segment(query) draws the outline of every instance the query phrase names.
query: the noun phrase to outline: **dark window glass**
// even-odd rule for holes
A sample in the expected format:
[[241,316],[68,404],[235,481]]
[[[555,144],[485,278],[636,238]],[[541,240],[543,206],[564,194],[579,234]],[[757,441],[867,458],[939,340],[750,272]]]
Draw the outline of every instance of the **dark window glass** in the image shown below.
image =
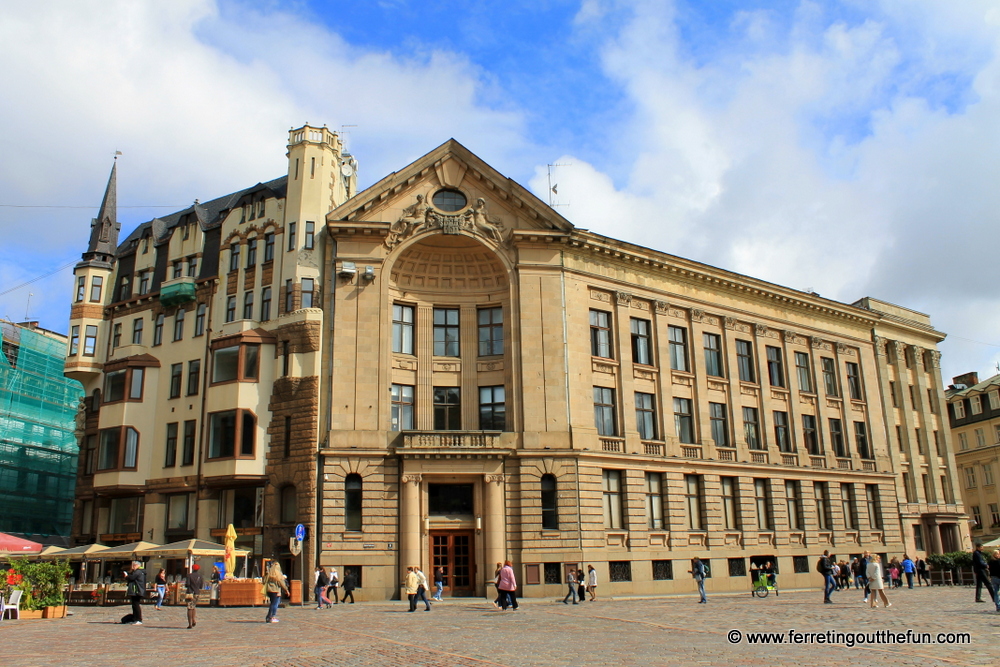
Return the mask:
[[664,518],[663,481],[663,477],[662,473],[646,472],[646,512],[648,527],[653,530],[663,530],[666,526]]
[[764,449],[760,436],[758,408],[743,407],[742,409],[744,426],[744,436],[749,449]]
[[165,318],[164,314],[161,313],[156,316],[154,325],[153,346],[157,346],[162,343],[163,327]]
[[240,245],[237,243],[233,243],[230,247],[230,260],[229,271],[236,271],[239,269],[240,257]]
[[355,473],[351,473],[345,479],[345,498],[344,502],[345,514],[345,530],[350,531],[362,531],[362,517],[363,485],[361,476]]
[[[280,521],[284,524],[294,524],[297,520],[297,494],[294,486],[289,485],[282,488],[280,494]],[[343,576],[347,576],[346,568]]]
[[766,353],[768,362],[768,372],[770,384],[776,387],[785,387],[784,373],[781,348],[766,346]]
[[687,329],[680,327],[671,326],[668,328],[671,364],[671,370],[689,371],[687,349]]
[[801,352],[795,352],[795,357],[796,371],[800,390],[809,393],[813,391],[809,354]]
[[247,251],[246,268],[252,268],[256,266],[257,252],[257,238],[247,240],[247,244],[248,248]]
[[237,414],[236,409],[212,414],[210,418],[210,434],[208,458],[220,458],[233,457],[235,453]]
[[691,399],[679,398],[675,397],[673,401],[676,433],[681,443],[695,443],[694,436]]
[[182,460],[181,465],[192,465],[194,461],[195,444],[196,436],[196,420],[184,421],[184,429],[182,455]]
[[874,455],[869,446],[866,426],[865,422],[856,422],[854,424],[855,437],[856,445],[859,456],[863,459],[873,459]]
[[178,308],[175,317],[173,339],[175,341],[183,340],[184,328],[185,310]]
[[649,320],[635,318],[631,318],[630,325],[631,331],[632,353],[632,361],[637,364],[652,365],[653,363],[651,339],[651,328]]
[[502,431],[506,430],[505,407],[505,386],[479,387],[480,430],[495,430]]
[[269,232],[264,235],[265,244],[264,245],[264,262],[272,261],[274,256],[274,242],[275,236],[273,232]]
[[125,394],[126,377],[127,371],[123,370],[108,372],[105,377],[105,387],[104,391],[106,403],[124,400]]
[[315,283],[314,279],[308,278],[303,278],[301,282],[301,308],[310,308],[314,307],[314,295]]
[[249,320],[253,319],[253,305],[254,300],[252,291],[247,291],[244,296],[243,313],[243,319]]
[[499,307],[479,309],[477,314],[478,320],[478,328],[479,356],[503,355],[503,309]]
[[304,249],[314,249],[315,223],[308,220],[305,224]]
[[850,397],[853,400],[862,400],[863,397],[859,367],[857,363],[847,362],[845,365]]
[[103,281],[103,277],[99,276],[94,276],[91,283],[90,302],[100,302],[101,300]]
[[649,440],[653,440],[657,439],[657,435],[655,405],[655,395],[647,393],[635,392],[635,398],[636,414],[638,430],[641,439]]
[[802,415],[803,437],[803,442],[807,451],[812,455],[821,455],[822,451],[816,427],[816,418],[812,415]]
[[434,355],[439,356],[458,357],[460,353],[459,334],[459,308],[434,308],[433,315]]
[[775,435],[776,443],[780,451],[785,452],[792,452],[792,446],[789,431],[788,416],[786,412],[780,411],[774,411],[773,414]]
[[144,319],[140,317],[133,320],[132,344],[141,345],[142,343],[142,336],[144,323]]
[[841,419],[829,418],[829,428],[832,447],[836,456],[841,457],[848,456],[844,444],[842,425]]
[[593,387],[595,423],[599,435],[608,436],[617,436],[615,402],[614,389],[603,387]]
[[456,212],[466,207],[467,201],[465,195],[458,191],[449,189],[443,189],[435,192],[432,198],[433,205],[440,210],[446,212]]
[[673,580],[672,561],[668,560],[654,560],[652,563],[652,570],[653,580]]
[[430,515],[439,516],[474,515],[474,484],[443,484],[429,483],[428,488],[428,511]]
[[433,391],[434,399],[434,430],[461,430],[461,410],[460,387],[434,387]]
[[288,239],[287,250],[292,251],[296,249],[296,222],[290,222],[287,226],[287,231]]
[[542,528],[546,530],[558,530],[559,526],[558,518],[557,491],[556,479],[554,475],[548,474],[542,476],[541,483]]
[[721,337],[715,334],[705,333],[703,335],[706,370],[707,375],[717,377],[724,377],[721,344]]
[[239,345],[229,347],[217,349],[214,352],[213,382],[223,382],[237,379],[239,358]]
[[164,467],[172,467],[176,465],[176,460],[178,433],[178,422],[167,423],[166,437],[165,460]]
[[112,341],[111,345],[113,350],[119,346],[121,342],[122,327],[121,323],[115,323],[113,327],[112,334]]
[[704,530],[704,522],[702,502],[701,477],[698,475],[685,475],[685,507],[688,530]]
[[755,365],[753,357],[753,349],[752,342],[744,340],[737,340],[736,344],[738,367],[739,377],[741,381],[748,382],[756,382]]
[[207,311],[207,305],[204,303],[199,303],[196,308],[195,325],[194,336],[197,337],[203,335],[205,331],[205,322]]
[[787,510],[789,525],[790,530],[802,530],[802,524],[801,502],[799,485],[797,481],[789,480],[785,482]]
[[771,511],[770,492],[769,484],[768,480],[759,478],[754,480],[755,501],[758,526],[759,530],[773,530],[773,523]]
[[823,482],[814,482],[814,489],[818,526],[820,530],[829,530],[832,526],[832,522],[830,516],[829,499],[829,495],[827,483]]
[[709,403],[710,413],[711,428],[713,440],[716,446],[725,447],[729,447],[728,432],[728,422],[727,405],[718,403]]
[[591,347],[593,356],[605,358],[613,358],[611,346],[610,313],[597,310],[590,310]]
[[[839,396],[839,392],[836,374],[835,362],[833,358],[822,357],[821,360],[824,383],[826,394],[830,396]],[[895,403],[895,397],[893,394],[893,400]]]
[[189,360],[188,369],[188,378],[187,395],[191,396],[199,394],[200,380],[200,360]]
[[261,304],[260,321],[265,322],[270,320],[271,306],[271,296],[272,292],[271,287],[265,287],[262,289]]
[[176,398],[180,396],[181,392],[181,386],[183,369],[183,365],[179,363],[171,365],[170,389],[169,398]]

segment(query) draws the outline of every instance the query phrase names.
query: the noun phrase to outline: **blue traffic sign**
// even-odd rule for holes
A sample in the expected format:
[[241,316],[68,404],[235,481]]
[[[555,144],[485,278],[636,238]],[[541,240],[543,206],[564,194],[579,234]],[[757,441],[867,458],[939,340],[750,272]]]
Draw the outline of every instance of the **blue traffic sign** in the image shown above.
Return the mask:
[[304,541],[306,534],[306,527],[302,524],[298,524],[295,529],[295,538],[300,541]]

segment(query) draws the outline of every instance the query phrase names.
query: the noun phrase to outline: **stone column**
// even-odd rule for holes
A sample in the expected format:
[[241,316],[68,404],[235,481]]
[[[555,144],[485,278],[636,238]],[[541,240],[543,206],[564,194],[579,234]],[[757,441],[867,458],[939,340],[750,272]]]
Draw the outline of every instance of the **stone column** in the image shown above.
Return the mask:
[[503,492],[505,477],[501,474],[490,474],[484,476],[483,496],[484,500],[484,517],[483,528],[485,532],[484,539],[485,552],[484,557],[484,574],[487,578],[492,576],[495,563],[502,562],[506,559],[506,548],[504,512],[504,499]]
[[930,552],[937,554],[943,553],[942,549],[940,528],[936,519],[927,519],[925,523],[926,526],[931,548]]
[[421,555],[421,520],[420,493],[422,478],[421,474],[403,474],[401,478],[400,535],[400,569],[413,565],[418,565],[422,562]]

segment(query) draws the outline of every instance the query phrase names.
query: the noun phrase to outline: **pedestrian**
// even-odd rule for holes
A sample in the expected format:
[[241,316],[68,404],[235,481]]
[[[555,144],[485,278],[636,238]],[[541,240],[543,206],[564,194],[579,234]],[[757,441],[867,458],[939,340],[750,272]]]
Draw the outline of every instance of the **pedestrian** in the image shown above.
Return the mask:
[[326,595],[326,591],[329,585],[329,577],[322,566],[316,566],[314,582],[314,593],[317,604],[317,610],[325,608],[330,608],[332,605]]
[[592,565],[588,565],[588,588],[590,595],[590,601],[596,601],[597,597],[598,576],[596,570]]
[[571,596],[574,605],[578,604],[577,598],[578,582],[576,571],[574,568],[567,571],[566,578],[568,587],[568,591],[562,602],[569,605],[568,601]]
[[155,588],[157,595],[157,602],[154,608],[156,610],[161,610],[166,591],[167,584],[165,576],[165,569],[161,568],[157,574],[154,581]]
[[280,565],[277,561],[273,561],[269,567],[264,582],[264,589],[269,599],[269,605],[267,614],[265,620],[268,623],[275,623],[279,622],[276,615],[281,598],[281,593],[289,594],[288,587],[281,569]]
[[909,589],[913,589],[913,579],[916,568],[914,563],[907,554],[904,554],[904,559],[902,562],[902,571],[906,578],[908,587]]
[[899,568],[894,563],[890,563],[889,575],[891,587],[895,588],[899,587],[898,581],[899,577]]
[[501,600],[501,595],[499,587],[500,579],[500,575],[503,565],[501,562],[497,562],[494,575],[494,585],[496,593],[496,597],[493,603],[493,607],[499,608]]
[[817,561],[817,571],[823,575],[824,579],[824,603],[828,604],[832,603],[831,595],[835,588],[835,582],[833,576],[833,564],[830,558],[829,550],[825,550],[822,557]]
[[211,597],[210,604],[217,606],[219,597],[219,587],[221,579],[221,573],[218,566],[213,566],[213,571],[210,578],[211,592]]
[[697,583],[698,590],[700,597],[699,603],[707,603],[707,599],[704,586],[704,581],[706,577],[706,570],[704,564],[700,558],[696,557],[691,559],[692,570],[688,571]]
[[831,569],[830,574],[833,580],[834,584],[834,590],[839,590],[839,577],[840,575],[839,566],[834,559],[831,559]]
[[353,571],[345,571],[345,575],[341,587],[343,591],[342,603],[346,603],[348,596],[351,598],[351,604],[355,603],[354,593],[357,583],[355,575]]
[[993,585],[995,592],[1000,591],[1000,550],[993,551],[993,558],[988,564],[988,569],[990,574],[991,582]]
[[443,592],[445,575],[443,567],[439,566],[435,568],[434,575],[434,580],[435,590],[432,598],[437,601],[442,601],[442,597]]
[[998,602],[996,591],[991,582],[989,576],[989,568],[985,557],[982,551],[983,545],[977,542],[973,554],[973,570],[976,581],[976,602],[983,602],[981,595],[981,590],[984,585],[992,600],[996,606],[996,610],[1000,613],[1000,602]]
[[516,592],[517,584],[511,561],[506,560],[501,568],[497,587],[500,595],[500,606],[505,612],[509,605],[515,612],[518,608]]
[[339,576],[335,567],[331,566],[329,577],[329,583],[327,591],[327,598],[332,601],[332,604],[338,604],[338,598]]
[[408,599],[409,607],[408,612],[416,612],[416,607],[417,592],[419,585],[419,579],[412,566],[408,566],[403,584]]
[[925,585],[930,586],[929,574],[926,561],[922,558],[918,558],[916,564],[916,568],[918,583],[918,585]]
[[871,555],[869,551],[864,551],[862,557],[859,561],[859,571],[861,578],[861,582],[864,589],[864,594],[863,603],[867,603],[870,593],[870,581],[867,572],[868,565],[871,560]]
[[764,565],[761,571],[767,578],[767,584],[773,587],[776,586],[776,574],[773,562],[769,561]]
[[203,577],[200,572],[200,566],[196,563],[191,568],[185,580],[185,601],[187,609],[188,630],[196,626],[196,611],[198,600],[204,586]]
[[431,611],[431,605],[426,595],[429,584],[427,577],[422,571],[419,566],[414,566],[414,572],[418,578],[417,601],[423,601],[425,605],[425,611]]
[[127,593],[130,599],[132,609],[133,625],[143,625],[142,620],[141,603],[146,591],[146,574],[139,561],[132,561],[130,571],[123,571],[123,575],[127,583]]
[[855,557],[852,560],[850,567],[853,581],[854,588],[857,589],[861,587],[860,582],[861,579],[859,567],[859,558]]
[[871,596],[870,609],[876,609],[878,597],[881,596],[883,603],[886,608],[890,607],[891,605],[884,591],[884,584],[882,576],[881,559],[879,555],[875,554],[870,557],[868,562],[866,574],[868,579],[868,586],[871,591]]

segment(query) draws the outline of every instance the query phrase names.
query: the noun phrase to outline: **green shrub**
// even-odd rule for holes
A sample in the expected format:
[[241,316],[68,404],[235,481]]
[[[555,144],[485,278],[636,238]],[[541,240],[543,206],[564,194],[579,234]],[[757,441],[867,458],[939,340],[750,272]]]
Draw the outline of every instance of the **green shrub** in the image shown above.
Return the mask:
[[935,571],[940,571],[951,570],[954,566],[954,561],[951,554],[932,554],[927,556],[926,561]]
[[42,562],[31,562],[26,558],[16,558],[11,561],[10,572],[20,576],[22,581],[16,587],[23,591],[21,607],[28,610],[37,610],[49,606],[61,606],[65,603],[63,593],[69,575],[71,571],[66,561]]

